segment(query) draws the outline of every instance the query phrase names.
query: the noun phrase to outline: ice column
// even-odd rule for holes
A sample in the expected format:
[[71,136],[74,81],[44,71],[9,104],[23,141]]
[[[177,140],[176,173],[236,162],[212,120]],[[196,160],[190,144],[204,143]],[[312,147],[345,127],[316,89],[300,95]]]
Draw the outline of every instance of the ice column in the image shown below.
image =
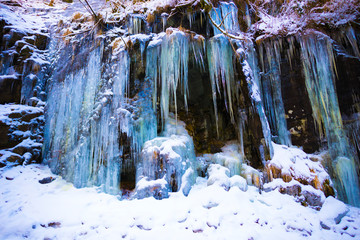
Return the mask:
[[266,110],[270,125],[274,135],[276,135],[276,142],[284,145],[291,146],[291,140],[289,131],[287,129],[287,125],[285,115],[285,111],[282,96],[281,89],[281,75],[280,62],[281,58],[280,54],[281,48],[281,41],[274,41],[270,40],[262,43],[259,47],[260,54],[260,58],[262,69],[263,74],[261,85],[261,91],[264,103],[265,110]]

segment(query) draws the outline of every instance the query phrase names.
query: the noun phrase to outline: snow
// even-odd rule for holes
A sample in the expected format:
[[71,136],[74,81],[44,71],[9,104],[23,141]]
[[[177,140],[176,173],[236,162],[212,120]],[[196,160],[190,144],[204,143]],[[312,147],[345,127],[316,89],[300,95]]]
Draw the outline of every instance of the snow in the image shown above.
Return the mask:
[[12,118],[8,116],[11,114],[18,114],[20,117],[25,115],[32,114],[39,114],[43,113],[43,108],[39,107],[33,107],[24,105],[14,104],[0,104],[0,121],[8,124],[15,123],[19,120],[15,120]]
[[[237,187],[232,187],[227,191],[217,185],[207,186],[207,180],[199,177],[187,198],[181,193],[170,193],[170,199],[158,200],[151,198],[128,201],[119,201],[116,196],[100,193],[96,187],[78,189],[58,176],[51,173],[48,167],[34,164],[26,166],[19,166],[0,170],[0,239],[118,239],[261,239],[358,239],[360,235],[360,209],[346,206],[349,211],[338,224],[330,222],[329,230],[323,229],[319,223],[325,218],[323,212],[336,215],[341,204],[336,200],[326,199],[330,204],[324,204],[324,209],[319,212],[313,209],[302,206],[294,201],[293,197],[275,191],[259,194],[258,189],[249,185],[247,192],[242,191]],[[42,184],[38,181],[50,176],[56,179],[52,183]]]
[[320,162],[312,161],[306,153],[300,149],[295,147],[289,147],[282,145],[272,143],[274,151],[274,155],[269,164],[276,166],[279,169],[281,169],[282,174],[290,175],[296,178],[306,179],[311,181],[316,175],[321,183],[327,179],[330,179],[329,175],[328,175],[323,167]]
[[13,25],[10,27],[14,28],[23,33],[36,32],[41,32],[42,29],[45,29],[45,26],[43,20],[39,17],[29,15],[25,14],[21,14],[17,11],[13,11],[10,7],[0,3],[0,19],[4,19],[9,25]]

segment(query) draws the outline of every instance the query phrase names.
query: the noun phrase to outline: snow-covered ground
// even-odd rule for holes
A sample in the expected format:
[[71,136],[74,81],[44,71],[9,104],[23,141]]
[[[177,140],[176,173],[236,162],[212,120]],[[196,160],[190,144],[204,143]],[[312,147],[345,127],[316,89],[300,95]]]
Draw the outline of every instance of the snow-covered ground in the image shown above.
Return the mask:
[[[155,239],[308,239],[360,239],[360,209],[346,205],[330,196],[325,202],[321,211],[317,211],[308,207],[304,207],[291,196],[281,194],[277,191],[259,193],[257,188],[250,186],[246,192],[241,191],[238,187],[234,186],[228,192],[218,185],[207,186],[207,180],[199,177],[187,198],[180,193],[172,193],[169,199],[157,200],[150,198],[139,200],[127,200],[119,201],[116,196],[99,193],[96,188],[89,188],[77,189],[60,177],[51,173],[47,166],[39,165],[29,165],[3,169],[0,172],[0,239]],[[55,180],[47,184],[40,184],[39,180],[52,176]],[[335,220],[339,215],[348,212],[337,225]]]

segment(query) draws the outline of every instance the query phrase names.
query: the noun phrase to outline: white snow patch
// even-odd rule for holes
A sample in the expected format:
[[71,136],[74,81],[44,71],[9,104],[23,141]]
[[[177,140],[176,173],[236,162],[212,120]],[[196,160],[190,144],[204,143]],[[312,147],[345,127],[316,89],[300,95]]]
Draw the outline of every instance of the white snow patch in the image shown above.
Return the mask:
[[[151,198],[128,201],[119,201],[116,196],[99,193],[95,187],[78,189],[65,181],[60,177],[51,173],[48,167],[40,165],[17,166],[10,169],[0,169],[0,239],[42,239],[46,238],[61,239],[190,239],[309,239],[315,240],[356,239],[360,238],[360,209],[348,206],[349,211],[343,218],[340,224],[331,223],[330,230],[322,229],[320,223],[320,213],[313,209],[302,206],[294,201],[293,197],[275,191],[259,193],[257,189],[251,186],[245,193],[236,187],[226,191],[221,187],[216,185],[206,186],[206,179],[199,178],[187,198],[181,194],[170,194],[170,199],[158,200]],[[54,177],[54,181],[48,184],[40,184],[38,181],[46,177]],[[334,205],[326,211],[337,212]]]

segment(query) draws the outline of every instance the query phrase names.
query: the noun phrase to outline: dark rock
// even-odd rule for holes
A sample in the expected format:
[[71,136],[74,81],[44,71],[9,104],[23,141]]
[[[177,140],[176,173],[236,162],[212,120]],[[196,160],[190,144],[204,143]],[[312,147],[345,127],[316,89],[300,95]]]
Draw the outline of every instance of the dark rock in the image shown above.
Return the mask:
[[69,3],[73,3],[73,0],[61,0],[64,2]]
[[308,191],[304,190],[301,193],[304,197],[305,198],[303,202],[307,204],[308,205],[315,207],[318,206],[322,206],[323,203],[322,198],[321,196],[313,192]]
[[16,154],[13,154],[11,155],[7,158],[6,159],[7,162],[17,163],[21,164],[22,162],[22,157],[20,155]]
[[330,227],[325,224],[324,222],[320,221],[320,225],[323,229],[330,230]]
[[16,42],[22,39],[23,39],[24,36],[27,36],[27,34],[16,29],[12,28],[10,27],[12,26],[8,26],[4,27],[5,30],[9,30],[10,38],[8,42],[8,48],[15,45]]
[[41,112],[28,112],[22,116],[21,120],[25,122],[29,122],[33,119],[42,115],[44,114]]
[[21,118],[22,114],[18,112],[13,112],[9,114],[8,117],[11,118]]
[[287,194],[293,196],[300,196],[301,190],[301,186],[299,185],[291,185],[293,186],[281,187],[280,186],[279,192],[283,194]]
[[30,130],[30,123],[24,122],[20,122],[17,127],[19,129],[17,130],[24,131],[24,132]]
[[14,0],[2,0],[1,3],[9,6],[20,7],[21,7],[21,5],[18,1]]
[[16,52],[20,53],[22,48],[23,48],[23,47],[28,45],[28,43],[24,41],[22,39],[18,41],[15,43],[15,48]]
[[1,121],[0,122],[0,149],[9,148],[9,147],[13,147],[10,141],[9,140],[8,133],[9,135],[9,126]]
[[22,47],[19,53],[21,58],[22,59],[24,60],[30,57],[34,51],[34,48],[33,48],[28,45],[26,45]]
[[27,43],[33,45],[35,45],[35,36],[26,36],[22,39]]
[[49,39],[50,39],[48,35],[44,34],[37,33],[36,35],[35,46],[40,50],[45,50],[49,41]]
[[46,184],[50,183],[56,179],[52,177],[47,177],[45,178],[44,178],[40,180],[39,181],[40,184]]
[[20,102],[21,94],[21,88],[22,86],[21,77],[16,75],[2,75],[4,76],[0,76],[0,93],[1,91],[0,98],[0,104],[11,103],[18,103]]
[[59,222],[50,222],[49,224],[48,222],[48,227],[57,228],[61,227],[61,223]]
[[15,179],[12,177],[5,177],[6,180],[10,180],[10,181]]
[[13,148],[13,152],[17,154],[22,155],[25,153],[30,151],[30,148],[26,147],[27,146],[18,145]]

